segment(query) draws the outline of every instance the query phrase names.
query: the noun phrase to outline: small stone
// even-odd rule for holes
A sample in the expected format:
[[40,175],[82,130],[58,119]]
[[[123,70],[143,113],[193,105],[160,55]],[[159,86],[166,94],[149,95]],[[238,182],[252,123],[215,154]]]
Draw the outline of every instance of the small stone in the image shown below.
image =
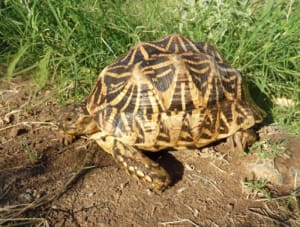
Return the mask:
[[96,193],[94,192],[92,192],[88,194],[89,197],[93,197]]
[[31,188],[27,188],[25,192],[28,194],[33,194],[33,190]]
[[228,209],[226,210],[232,211],[234,207],[234,204],[233,203],[229,203],[230,204],[227,204],[226,208]]
[[186,190],[186,187],[182,187],[178,189],[177,192],[177,193],[181,193]]
[[185,164],[184,166],[187,171],[193,171],[195,168],[193,165],[189,164]]
[[29,203],[33,202],[34,198],[32,195],[33,194],[27,193],[23,193],[19,195],[19,197],[22,202],[26,202]]

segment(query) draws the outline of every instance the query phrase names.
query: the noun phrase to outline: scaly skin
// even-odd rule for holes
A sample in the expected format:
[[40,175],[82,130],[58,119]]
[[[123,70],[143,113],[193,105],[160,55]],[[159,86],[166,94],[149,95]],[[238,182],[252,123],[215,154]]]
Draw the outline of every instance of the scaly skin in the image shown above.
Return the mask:
[[169,185],[171,181],[170,175],[160,165],[149,158],[140,151],[132,146],[127,145],[120,141],[116,138],[112,136],[106,136],[100,135],[103,133],[95,133],[92,137],[106,152],[110,153],[118,164],[126,170],[131,175],[147,184],[152,188],[158,191],[162,191],[166,189]]
[[[63,135],[63,140],[64,144],[71,143],[76,137],[81,135],[90,134],[92,139],[96,141],[103,150],[111,154],[115,161],[131,175],[147,184],[156,191],[163,191],[170,185],[171,181],[170,175],[160,165],[149,158],[140,151],[131,146],[125,144],[113,136],[109,136],[98,130],[96,123],[90,115],[85,115],[84,106],[66,106],[61,112],[59,119],[60,124],[59,125],[60,130]],[[97,134],[93,132],[98,131]]]

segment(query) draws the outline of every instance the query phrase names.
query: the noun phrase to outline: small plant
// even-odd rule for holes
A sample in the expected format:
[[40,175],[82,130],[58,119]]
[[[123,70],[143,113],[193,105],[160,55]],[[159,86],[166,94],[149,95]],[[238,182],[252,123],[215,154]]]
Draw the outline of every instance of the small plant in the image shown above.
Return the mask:
[[259,160],[260,159],[273,159],[277,157],[286,155],[288,154],[287,145],[287,141],[285,141],[273,142],[265,140],[263,141],[258,141],[253,144],[249,149],[251,153],[254,153],[255,152]]
[[244,180],[246,181],[242,182],[243,186],[243,190],[248,194],[248,197],[253,197],[251,198],[260,197],[264,197],[268,199],[271,199],[271,194],[267,186],[268,182],[266,179],[260,179],[256,180]]
[[288,209],[293,211],[294,210],[299,210],[300,208],[299,192],[295,191],[291,193],[290,193],[286,200],[286,205]]
[[39,162],[41,159],[42,158],[40,154],[36,151],[31,148],[27,143],[23,143],[22,146],[22,147],[24,151],[28,156],[29,159],[31,163],[35,164]]

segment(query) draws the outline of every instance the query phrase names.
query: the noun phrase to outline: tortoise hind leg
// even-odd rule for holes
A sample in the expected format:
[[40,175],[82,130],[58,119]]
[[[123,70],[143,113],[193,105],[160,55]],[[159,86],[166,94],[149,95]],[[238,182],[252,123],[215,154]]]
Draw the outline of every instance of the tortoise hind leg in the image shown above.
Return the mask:
[[99,145],[107,152],[112,154],[117,163],[118,163],[127,170],[128,173],[136,178],[141,180],[149,185],[156,190],[161,191],[167,188],[171,182],[171,178],[167,171],[158,164],[149,158],[142,152],[131,146],[123,143],[112,136],[105,136],[100,138],[96,138],[93,136]]
[[145,182],[151,184],[154,189],[159,190],[164,190],[172,182],[169,175],[164,168],[163,168],[157,163],[152,160],[140,151],[131,146],[126,145],[119,141],[115,140],[115,143],[112,155],[116,160],[119,163],[126,168],[129,174],[141,179]]

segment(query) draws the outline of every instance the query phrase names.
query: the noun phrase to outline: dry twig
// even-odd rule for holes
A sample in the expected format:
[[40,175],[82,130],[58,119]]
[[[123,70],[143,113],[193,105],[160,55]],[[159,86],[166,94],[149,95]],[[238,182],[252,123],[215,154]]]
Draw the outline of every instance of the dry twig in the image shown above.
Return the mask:
[[173,221],[163,222],[159,222],[158,225],[159,227],[160,225],[165,226],[170,225],[183,223],[186,222],[190,223],[193,227],[198,227],[199,225],[189,219],[185,219],[179,218],[179,220]]
[[267,209],[261,208],[249,208],[248,211],[249,211],[257,216],[262,218],[265,219],[272,221],[279,225],[284,225],[288,223],[282,221],[275,217],[271,217],[269,213],[265,210]]
[[22,125],[30,127],[28,126],[32,125],[49,125],[54,127],[57,128],[57,125],[55,123],[51,122],[41,122],[35,121],[37,122],[33,121],[34,122],[23,121],[25,122],[20,122],[16,124],[5,127],[0,129],[0,131],[2,131],[15,127]]

